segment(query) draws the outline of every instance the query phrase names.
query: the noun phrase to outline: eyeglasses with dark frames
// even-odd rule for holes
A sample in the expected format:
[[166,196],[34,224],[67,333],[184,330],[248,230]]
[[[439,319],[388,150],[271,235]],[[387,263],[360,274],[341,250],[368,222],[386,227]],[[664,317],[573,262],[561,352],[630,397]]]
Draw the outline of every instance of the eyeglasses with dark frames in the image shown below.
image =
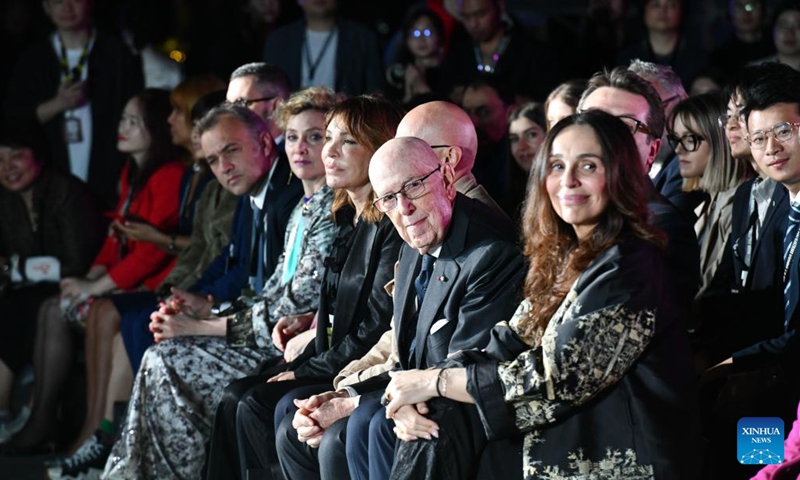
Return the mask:
[[402,194],[407,200],[413,200],[422,196],[425,192],[425,180],[435,173],[441,170],[441,165],[434,170],[419,179],[412,180],[404,184],[402,188],[396,192],[388,193],[373,201],[373,205],[380,211],[385,213],[390,211],[397,207],[398,203],[398,195]]
[[617,118],[623,121],[629,128],[633,136],[634,135],[639,132],[643,133],[650,136],[655,137],[655,136],[649,126],[635,118],[631,116],[627,115],[618,115]]
[[680,137],[679,137],[671,133],[667,135],[667,139],[674,151],[675,149],[676,151],[679,144],[686,152],[693,152],[697,151],[702,143],[705,139],[702,137],[693,133],[687,133]]
[[253,99],[239,98],[231,102],[226,101],[225,103],[229,105],[235,105],[244,107],[249,108],[254,104],[260,102],[267,102],[274,99],[278,96],[276,95],[271,96]]

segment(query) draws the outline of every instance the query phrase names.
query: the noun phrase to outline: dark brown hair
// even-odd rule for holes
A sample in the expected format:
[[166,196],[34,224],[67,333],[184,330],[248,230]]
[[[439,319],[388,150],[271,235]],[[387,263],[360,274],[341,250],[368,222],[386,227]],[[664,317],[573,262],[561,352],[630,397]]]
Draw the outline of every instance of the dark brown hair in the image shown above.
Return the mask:
[[[592,110],[567,117],[555,125],[548,133],[532,167],[527,205],[523,217],[524,253],[529,258],[530,264],[524,287],[525,296],[532,306],[528,317],[520,321],[520,331],[527,340],[534,338],[544,330],[576,279],[600,253],[628,238],[637,237],[659,246],[664,246],[663,235],[648,225],[649,212],[646,203],[648,177],[644,173],[637,147],[628,127],[616,117],[600,110]],[[605,174],[608,205],[599,222],[587,239],[579,242],[572,226],[560,218],[553,207],[546,188],[546,181],[550,168],[549,161],[555,137],[571,126],[589,126],[601,148]]]
[[[344,127],[357,143],[369,149],[372,154],[384,143],[395,136],[397,126],[404,115],[402,110],[394,103],[379,95],[363,95],[349,98],[332,107],[326,115],[326,126],[335,118]],[[384,215],[372,205],[375,195],[372,191],[360,217],[369,222],[378,222]],[[346,205],[352,205],[351,200],[345,189],[338,189],[335,194],[332,210],[334,217],[337,211]]]

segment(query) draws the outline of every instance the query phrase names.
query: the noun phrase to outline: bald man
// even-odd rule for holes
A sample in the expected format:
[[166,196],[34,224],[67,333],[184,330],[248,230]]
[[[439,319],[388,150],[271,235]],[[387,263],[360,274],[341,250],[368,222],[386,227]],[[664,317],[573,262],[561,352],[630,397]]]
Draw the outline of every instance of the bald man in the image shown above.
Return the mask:
[[485,189],[477,181],[472,172],[478,148],[478,141],[476,131],[470,117],[459,107],[453,103],[441,101],[433,101],[418,106],[407,113],[398,125],[396,137],[416,137],[425,141],[431,146],[442,165],[449,164],[453,171],[456,191],[466,196],[480,201],[501,213],[502,211]]
[[[376,151],[370,163],[370,179],[377,198],[375,205],[390,218],[405,244],[401,249],[396,271],[394,294],[394,316],[399,369],[426,368],[437,365],[456,351],[485,348],[492,326],[509,317],[517,306],[525,269],[519,249],[514,245],[512,228],[497,228],[498,224],[511,223],[480,202],[455,192],[453,167],[448,163],[442,164],[432,148],[424,141],[413,137],[400,137],[389,141]],[[352,478],[387,478],[393,462],[394,442],[393,421],[385,420],[379,399],[389,379],[384,373],[349,389],[317,395],[300,404],[295,418],[287,417],[278,429],[276,441],[282,468],[287,478],[342,478],[342,468],[327,469],[331,465],[341,465],[346,443],[346,461]],[[420,422],[434,429],[434,424],[409,408],[402,414],[418,416]]]

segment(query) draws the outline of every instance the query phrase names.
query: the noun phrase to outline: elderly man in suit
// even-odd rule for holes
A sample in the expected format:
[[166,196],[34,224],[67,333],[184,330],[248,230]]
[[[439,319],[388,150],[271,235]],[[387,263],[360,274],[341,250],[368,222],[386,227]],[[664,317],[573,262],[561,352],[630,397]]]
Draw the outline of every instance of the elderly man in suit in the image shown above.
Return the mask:
[[[399,355],[398,369],[423,368],[435,365],[457,351],[484,347],[493,324],[513,314],[525,272],[522,257],[513,242],[513,229],[509,220],[483,204],[456,192],[452,167],[441,163],[430,146],[419,138],[401,137],[389,141],[376,152],[370,167],[370,179],[377,195],[376,206],[387,213],[404,241],[397,264],[394,293],[395,338]],[[288,417],[279,426],[276,441],[283,471],[287,478],[340,478],[350,462],[352,477],[386,478],[392,465],[394,446],[393,421],[384,419],[379,398],[390,376],[382,374],[341,391],[325,393],[297,403],[299,408],[294,418]],[[368,436],[369,455],[362,451],[356,462],[344,461],[343,440],[345,436]],[[433,429],[434,425],[411,407],[398,414],[415,416],[421,424]]]

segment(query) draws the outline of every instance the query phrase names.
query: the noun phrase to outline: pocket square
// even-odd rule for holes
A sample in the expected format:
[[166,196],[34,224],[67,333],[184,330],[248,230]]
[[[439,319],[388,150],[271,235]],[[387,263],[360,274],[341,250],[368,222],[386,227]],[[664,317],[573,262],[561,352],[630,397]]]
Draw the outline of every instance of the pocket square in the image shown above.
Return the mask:
[[437,320],[432,326],[430,330],[430,334],[434,334],[435,333],[449,323],[449,319],[444,318],[443,319]]

